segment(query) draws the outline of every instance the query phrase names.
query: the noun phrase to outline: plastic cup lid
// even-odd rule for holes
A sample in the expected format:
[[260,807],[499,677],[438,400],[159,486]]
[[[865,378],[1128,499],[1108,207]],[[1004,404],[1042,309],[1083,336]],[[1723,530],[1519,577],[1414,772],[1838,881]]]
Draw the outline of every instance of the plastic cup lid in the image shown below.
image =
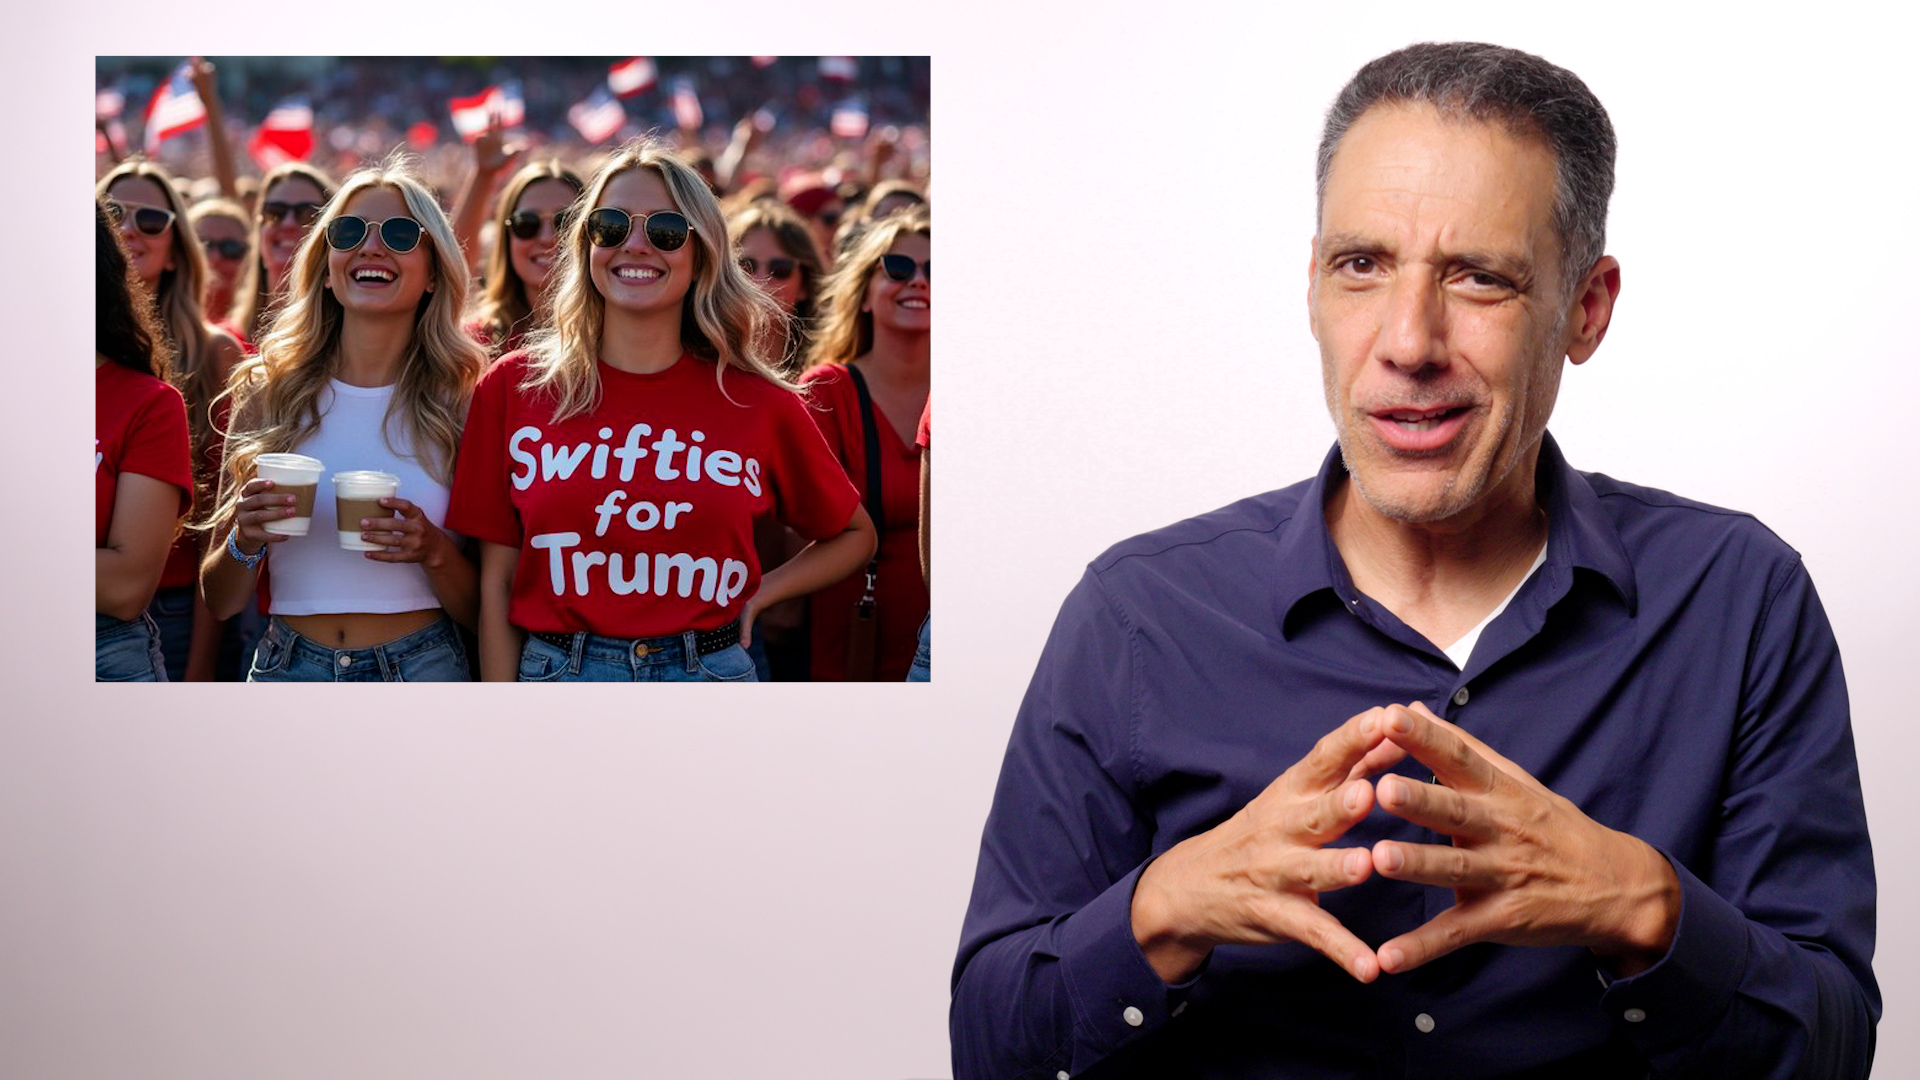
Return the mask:
[[256,464],[282,468],[308,470],[318,472],[324,471],[324,464],[318,459],[295,453],[265,453],[256,457]]
[[363,484],[369,486],[390,484],[396,487],[401,483],[400,478],[393,474],[372,470],[357,470],[332,474],[335,485],[348,484]]

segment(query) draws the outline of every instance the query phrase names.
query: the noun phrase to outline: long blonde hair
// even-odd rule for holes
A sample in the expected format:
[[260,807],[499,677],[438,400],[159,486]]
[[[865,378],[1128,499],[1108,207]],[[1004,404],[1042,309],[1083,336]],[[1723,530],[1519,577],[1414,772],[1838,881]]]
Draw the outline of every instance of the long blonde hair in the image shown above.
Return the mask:
[[841,258],[821,289],[812,343],[806,363],[809,368],[826,363],[843,364],[870,351],[873,343],[872,314],[862,310],[870,275],[899,235],[916,234],[930,238],[930,214],[924,205],[902,210],[871,224]]
[[514,241],[506,224],[526,190],[536,182],[550,180],[565,184],[578,198],[584,186],[576,174],[557,159],[551,158],[529,163],[514,174],[503,188],[492,218],[499,232],[485,263],[485,286],[475,302],[474,320],[489,337],[491,347],[496,351],[518,330],[524,330],[538,307],[540,298],[529,294],[526,283],[515,270],[508,246]]
[[556,259],[549,285],[550,323],[529,336],[529,368],[522,388],[552,395],[555,423],[598,407],[602,389],[596,366],[601,350],[605,302],[592,280],[586,222],[613,177],[639,167],[658,172],[674,204],[692,225],[694,279],[683,302],[680,335],[686,350],[716,363],[716,380],[725,395],[722,375],[731,366],[789,390],[798,390],[761,351],[760,332],[769,320],[782,317],[776,304],[755,286],[734,261],[724,218],[712,193],[699,173],[660,143],[644,138],[623,146],[596,171],[556,247]]
[[[203,290],[210,275],[202,249],[189,221],[189,212],[170,174],[156,163],[132,158],[109,171],[97,184],[98,197],[109,200],[113,184],[128,178],[144,178],[159,187],[167,209],[174,214],[169,244],[173,268],[163,271],[150,292],[154,309],[173,358],[169,381],[181,392],[187,406],[193,470],[199,495],[206,496],[205,453],[214,432],[209,407],[222,390],[221,377],[212,359],[211,336],[202,305]],[[205,498],[199,498],[195,505],[205,505]]]
[[422,297],[382,432],[398,416],[407,426],[414,455],[436,480],[449,485],[470,393],[486,363],[484,351],[463,330],[459,321],[468,289],[466,264],[453,230],[439,204],[399,154],[381,165],[354,172],[331,200],[295,253],[286,299],[254,358],[236,367],[228,391],[234,398],[233,425],[228,436],[222,503],[212,522],[227,521],[260,453],[291,451],[320,426],[320,396],[337,368],[344,309],[326,286],[329,245],[325,237],[327,226],[359,191],[382,186],[397,191],[422,229],[429,251],[434,288]]
[[270,275],[264,261],[263,221],[260,208],[274,185],[289,177],[304,179],[317,188],[322,204],[331,202],[336,186],[333,180],[317,168],[302,161],[287,161],[273,168],[261,180],[253,216],[249,222],[251,250],[246,268],[236,282],[228,316],[229,323],[256,343],[264,334],[271,320],[274,304],[279,298],[271,295]]

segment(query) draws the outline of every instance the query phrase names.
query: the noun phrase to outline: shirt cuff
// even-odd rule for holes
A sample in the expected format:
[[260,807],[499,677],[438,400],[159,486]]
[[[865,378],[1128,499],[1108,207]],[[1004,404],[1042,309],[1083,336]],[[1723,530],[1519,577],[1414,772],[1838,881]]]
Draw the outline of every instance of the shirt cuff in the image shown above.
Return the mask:
[[1211,953],[1192,977],[1174,986],[1165,983],[1151,966],[1134,935],[1131,924],[1131,904],[1137,883],[1148,862],[1121,879],[1062,923],[1058,943],[1065,980],[1079,1016],[1071,1071],[1078,1072],[1143,1034],[1157,1029],[1184,1010],[1187,994],[1204,975],[1210,963]]
[[1602,1008],[1617,1021],[1628,1040],[1649,1057],[1671,1052],[1709,1032],[1726,1012],[1744,976],[1749,956],[1748,921],[1741,911],[1713,891],[1666,851],[1660,852],[1672,865],[1681,888],[1681,909],[1670,951],[1654,966],[1634,976],[1613,980],[1601,997]]

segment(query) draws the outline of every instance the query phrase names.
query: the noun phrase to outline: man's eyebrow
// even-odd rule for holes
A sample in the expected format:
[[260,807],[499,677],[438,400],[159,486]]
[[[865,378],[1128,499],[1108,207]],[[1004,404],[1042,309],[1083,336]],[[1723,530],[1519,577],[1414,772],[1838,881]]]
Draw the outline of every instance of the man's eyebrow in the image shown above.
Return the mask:
[[1320,238],[1319,252],[1322,259],[1339,254],[1383,254],[1388,250],[1387,245],[1379,240],[1353,233],[1333,233]]

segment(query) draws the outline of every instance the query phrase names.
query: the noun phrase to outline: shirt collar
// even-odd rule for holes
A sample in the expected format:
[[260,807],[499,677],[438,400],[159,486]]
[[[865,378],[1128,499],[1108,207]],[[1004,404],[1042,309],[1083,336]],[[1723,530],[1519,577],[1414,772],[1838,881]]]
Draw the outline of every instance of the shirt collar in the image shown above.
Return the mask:
[[[1572,568],[1583,568],[1599,574],[1619,596],[1631,614],[1638,606],[1632,565],[1616,528],[1603,511],[1588,479],[1570,467],[1550,434],[1544,434],[1536,469],[1536,490],[1549,514],[1549,533],[1544,572],[1551,569],[1569,577]],[[1325,496],[1331,485],[1346,479],[1345,465],[1336,442],[1305,491],[1294,515],[1281,530],[1277,552],[1276,599],[1282,634],[1287,637],[1293,608],[1310,596],[1331,588],[1344,604],[1351,604],[1359,595],[1327,528],[1324,512]]]

